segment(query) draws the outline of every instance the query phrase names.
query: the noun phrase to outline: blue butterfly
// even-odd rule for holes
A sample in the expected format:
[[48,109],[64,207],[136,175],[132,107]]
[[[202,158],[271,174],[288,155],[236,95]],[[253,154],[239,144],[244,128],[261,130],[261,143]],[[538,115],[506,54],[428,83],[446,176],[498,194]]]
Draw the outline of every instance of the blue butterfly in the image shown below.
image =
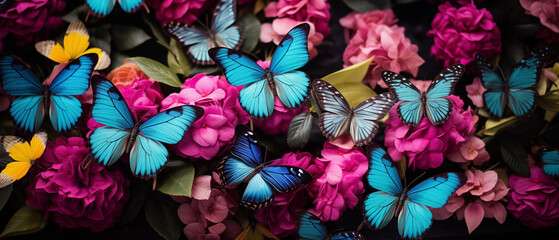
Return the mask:
[[154,176],[167,163],[168,151],[162,143],[175,144],[181,140],[188,129],[193,123],[202,116],[204,112],[202,108],[195,106],[179,106],[160,112],[143,123],[135,121],[125,100],[116,86],[102,76],[94,75],[92,79],[93,94],[94,98],[92,112],[93,120],[105,125],[94,130],[90,136],[90,148],[93,155],[101,165],[113,165],[125,152],[130,154],[130,166],[134,175],[142,177],[149,177]]
[[465,68],[463,64],[457,64],[443,70],[432,82],[427,90],[423,93],[418,90],[416,86],[405,78],[396,73],[389,71],[383,71],[381,75],[384,81],[387,85],[395,94],[398,100],[402,101],[398,106],[398,113],[401,120],[408,126],[417,126],[425,115],[433,125],[439,125],[445,123],[452,111],[452,102],[446,97],[453,93],[456,84],[464,72]]
[[81,102],[73,96],[76,95],[82,95],[89,87],[89,80],[93,70],[98,60],[98,55],[94,53],[84,55],[66,65],[62,71],[56,76],[50,85],[44,86],[28,68],[20,61],[10,56],[5,56],[0,59],[0,69],[2,81],[2,88],[8,94],[16,97],[11,106],[10,112],[15,122],[16,126],[28,132],[35,132],[41,125],[45,115],[49,115],[52,124],[55,130],[60,132],[69,130],[75,126],[82,113]]
[[456,173],[445,173],[434,176],[427,179],[410,189],[403,188],[398,172],[394,163],[384,149],[373,142],[367,148],[367,152],[369,160],[369,169],[366,175],[368,183],[374,188],[379,190],[368,195],[364,201],[364,222],[371,228],[377,230],[386,226],[394,216],[398,216],[398,229],[400,236],[406,239],[415,239],[420,238],[425,231],[432,225],[432,213],[428,207],[435,208],[443,207],[447,202],[450,196],[460,187],[464,184],[465,180],[463,176]]
[[377,132],[379,125],[376,121],[382,119],[395,103],[396,99],[392,93],[384,93],[365,100],[354,108],[350,107],[348,102],[336,88],[327,82],[322,80],[314,80],[312,84],[312,88],[316,95],[320,106],[323,112],[319,117],[319,125],[322,132],[328,139],[333,140],[348,131],[355,145],[360,146],[367,144],[373,139]]
[[[103,17],[111,13],[113,9],[116,4],[117,0],[90,0],[86,0],[86,3],[90,10],[96,15]],[[143,0],[118,0],[118,2],[123,10],[126,12],[131,13],[135,11],[143,4]]]
[[241,29],[237,26],[231,25],[235,22],[236,16],[236,0],[220,0],[217,5],[213,15],[212,25],[210,29],[201,29],[194,27],[189,27],[180,24],[174,23],[166,25],[166,29],[182,43],[186,46],[189,46],[188,54],[191,60],[198,64],[205,65],[211,65],[215,64],[208,54],[208,50],[215,47],[224,47],[236,50],[240,48],[242,41],[241,35],[242,37]]
[[247,186],[241,200],[241,205],[254,210],[267,205],[273,200],[273,196],[274,190],[280,192],[288,192],[300,186],[304,185],[313,181],[312,175],[303,169],[299,167],[274,165],[270,166],[264,162],[264,157],[253,132],[243,125],[236,126],[236,138],[231,150],[231,155],[223,159],[218,165],[216,171],[220,177],[222,185],[231,185],[243,182],[248,182]]
[[533,112],[536,106],[536,98],[538,94],[532,87],[536,84],[544,62],[543,59],[547,53],[547,48],[543,48],[538,51],[532,52],[528,58],[521,60],[521,62],[506,81],[499,75],[494,72],[484,56],[480,55],[476,55],[476,63],[480,73],[483,86],[488,90],[482,95],[487,109],[492,118],[499,119],[503,117],[507,106],[515,116],[521,117],[526,116]]
[[555,177],[559,176],[559,151],[555,149],[545,148],[544,148],[539,151],[541,155],[541,161],[543,164],[542,169],[545,174],[551,176]]
[[213,48],[209,50],[209,55],[223,71],[229,83],[235,86],[240,86],[245,85],[239,95],[240,105],[252,116],[258,118],[267,118],[273,112],[274,104],[274,96],[277,95],[283,104],[290,108],[294,108],[300,105],[307,99],[310,88],[310,80],[307,74],[301,71],[295,70],[304,66],[309,61],[309,55],[307,45],[309,31],[310,27],[306,22],[291,29],[279,44],[274,54],[269,68],[264,69],[246,55],[240,52],[225,48]]
[[318,217],[313,214],[309,212],[304,212],[298,216],[298,225],[297,232],[300,239],[319,240],[366,240],[359,232],[352,231],[348,231],[338,232],[330,235],[325,225]]

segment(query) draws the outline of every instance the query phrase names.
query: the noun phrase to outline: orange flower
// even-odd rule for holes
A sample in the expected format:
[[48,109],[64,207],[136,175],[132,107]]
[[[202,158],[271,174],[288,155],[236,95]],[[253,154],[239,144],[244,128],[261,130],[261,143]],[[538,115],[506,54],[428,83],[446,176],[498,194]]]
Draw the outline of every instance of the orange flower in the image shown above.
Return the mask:
[[107,75],[107,79],[109,79],[113,84],[118,85],[129,85],[136,78],[145,79],[149,79],[149,77],[143,73],[135,63],[130,63],[129,64],[127,60],[125,60],[123,65],[113,70]]

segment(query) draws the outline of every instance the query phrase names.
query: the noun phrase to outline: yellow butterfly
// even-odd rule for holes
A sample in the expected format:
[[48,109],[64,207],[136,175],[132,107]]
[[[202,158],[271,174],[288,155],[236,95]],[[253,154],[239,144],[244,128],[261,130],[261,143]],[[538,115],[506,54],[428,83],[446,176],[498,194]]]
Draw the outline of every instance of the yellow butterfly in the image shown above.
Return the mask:
[[249,224],[246,229],[237,236],[235,240],[265,240],[267,239],[280,240],[266,228],[263,226],[259,224]]
[[35,47],[38,52],[52,60],[59,63],[67,63],[85,54],[92,53],[97,53],[99,57],[99,60],[94,70],[99,70],[107,68],[110,64],[111,61],[109,55],[105,52],[98,48],[88,48],[90,43],[89,40],[89,34],[84,24],[79,20],[74,20],[69,26],[64,37],[64,46],[52,40],[43,41],[36,43]]
[[40,131],[35,134],[30,142],[28,142],[23,139],[16,136],[6,136],[0,137],[0,142],[4,148],[9,154],[10,158],[0,159],[0,164],[6,166],[0,173],[0,189],[24,177],[27,173],[32,165],[34,164],[35,160],[41,157],[46,147],[47,137],[47,133],[43,131]]

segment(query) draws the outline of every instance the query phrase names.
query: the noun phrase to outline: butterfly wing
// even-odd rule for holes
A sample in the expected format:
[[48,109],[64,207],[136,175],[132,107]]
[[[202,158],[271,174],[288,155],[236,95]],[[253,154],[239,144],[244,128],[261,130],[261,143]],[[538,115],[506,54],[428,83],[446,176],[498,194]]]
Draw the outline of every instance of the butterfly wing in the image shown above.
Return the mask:
[[179,106],[161,112],[144,122],[139,128],[140,133],[149,138],[158,141],[170,144],[176,144],[182,139],[185,133],[191,125],[203,115],[204,111],[202,108],[195,106]]
[[52,93],[56,95],[64,95],[68,96],[73,95],[80,95],[84,93],[89,87],[89,80],[98,60],[98,55],[94,53],[90,53],[82,56],[66,65],[64,69],[56,76],[50,85],[49,88]]
[[363,203],[363,207],[364,221],[367,226],[372,229],[376,230],[384,228],[392,219],[396,210],[398,203],[398,197],[381,191],[377,191],[370,194],[366,197]]
[[303,67],[309,61],[308,42],[308,35],[311,27],[306,23],[304,23],[296,26],[287,33],[277,46],[270,64],[270,71],[275,74],[283,74]]
[[33,136],[31,141],[27,142],[20,138],[15,136],[10,136],[0,137],[0,142],[5,151],[9,153],[10,158],[6,159],[5,165],[4,169],[0,173],[0,189],[24,177],[25,176],[35,160],[41,157],[46,147],[47,137],[47,133],[43,131],[39,131]]
[[231,149],[231,155],[223,159],[217,167],[217,172],[221,179],[222,184],[225,185],[237,184],[243,181],[254,171],[256,167],[262,164],[263,157],[261,153],[261,150],[255,137],[253,132],[252,132],[240,124],[236,129],[236,134],[235,141]]
[[92,12],[96,15],[103,17],[111,13],[116,3],[116,0],[86,0],[86,3],[90,10]]
[[326,239],[328,235],[328,231],[326,227],[322,221],[318,217],[313,214],[309,212],[304,212],[298,215],[298,219],[297,232],[299,237],[303,239],[316,240],[321,240]]
[[543,164],[542,169],[545,174],[554,177],[559,176],[559,151],[552,149],[545,149],[540,151],[541,155],[541,160]]
[[425,94],[425,109],[427,117],[433,125],[439,125],[446,122],[452,111],[452,102],[445,98],[452,94],[457,83],[464,72],[466,68],[461,64],[457,64],[443,70],[431,83]]
[[444,206],[447,202],[451,195],[460,187],[464,184],[465,178],[461,175],[457,173],[442,173],[427,179],[410,189],[407,193],[407,197],[412,201],[416,203],[421,204],[433,208],[439,208]]
[[351,121],[350,116],[352,110],[344,96],[333,86],[327,82],[322,80],[315,80],[312,84],[312,88],[316,95],[319,104],[323,112],[319,117],[319,125],[323,135],[332,140],[340,136],[348,130]]
[[260,173],[263,179],[277,191],[282,193],[290,191],[301,186],[309,183],[313,181],[312,175],[305,170],[301,168],[292,166],[284,166],[275,165],[271,166],[267,166],[262,169]]
[[539,79],[539,75],[543,64],[545,54],[543,55],[534,52],[526,59],[521,60],[520,64],[513,72],[509,78],[507,83],[509,88],[509,92],[507,105],[515,116],[525,116],[531,113],[536,108],[536,98],[539,94],[533,89],[531,89]]
[[15,125],[21,128],[25,131],[29,132],[33,132],[37,130],[41,125],[43,121],[45,113],[43,97],[42,94],[38,96],[26,96],[18,97],[13,101],[11,105],[10,112],[15,121]]
[[358,232],[352,231],[343,231],[345,232],[340,232],[332,234],[328,239],[331,240],[365,240],[365,237]]
[[273,190],[271,186],[265,181],[261,173],[256,173],[249,181],[242,196],[241,201],[241,205],[250,209],[255,210],[259,209],[259,208],[267,206],[273,199]]
[[402,209],[398,217],[398,229],[400,236],[404,239],[419,239],[427,229],[429,229],[432,223],[432,214],[429,208],[423,205],[409,201],[405,201],[403,205]]
[[240,47],[242,42],[241,33],[241,29],[237,26],[232,26],[236,19],[236,0],[220,0],[214,12],[213,17],[211,29],[215,34],[215,43],[218,45],[215,47],[226,47],[237,51]]
[[97,160],[99,164],[108,166],[114,164],[122,155],[125,151],[130,137],[130,131],[126,129],[120,129],[108,126],[103,126],[96,129],[91,133],[89,141],[90,143],[90,148],[92,156]]
[[414,84],[409,81],[405,78],[398,74],[390,71],[383,71],[381,75],[383,80],[392,91],[395,95],[398,101],[403,101],[398,106],[398,113],[400,118],[406,125],[411,126],[418,126],[424,115],[424,106],[421,100],[421,93]]
[[265,118],[269,117],[272,113],[274,109],[274,95],[272,90],[266,79],[246,85],[240,92],[239,95],[239,101],[244,110],[254,117],[259,118]]
[[144,0],[119,0],[119,3],[122,9],[126,12],[130,13],[134,12],[142,5],[143,1]]
[[93,92],[93,102],[92,115],[95,121],[108,126],[119,129],[129,129],[133,128],[135,123],[129,108],[123,96],[115,85],[105,78],[99,75],[93,75],[91,81]]
[[494,118],[502,119],[508,100],[504,92],[505,84],[504,80],[497,74],[493,71],[490,65],[487,60],[484,56],[478,54],[476,57],[476,64],[478,69],[480,73],[481,80],[483,85],[487,90],[483,95],[484,102],[487,109],[490,115]]
[[81,102],[73,96],[63,96],[51,95],[50,100],[49,116],[53,126],[56,131],[61,132],[69,130],[74,127],[82,113]]
[[353,118],[351,122],[349,131],[355,145],[359,147],[368,143],[373,139],[376,134],[379,127],[377,121],[383,118],[396,102],[394,95],[391,93],[384,93],[368,99],[356,106],[356,107],[353,111]]
[[168,159],[168,152],[164,145],[158,141],[146,137],[140,133],[136,138],[134,145],[131,150],[130,155],[130,167],[133,174],[140,177],[151,177],[155,176],[158,171],[164,166]]
[[229,83],[235,86],[240,86],[245,85],[259,81],[264,79],[266,72],[255,62],[243,53],[230,49],[218,47],[219,48],[213,48],[208,51],[210,56],[224,72],[225,76]]
[[373,142],[367,146],[367,153],[369,160],[369,167],[368,171],[366,175],[368,183],[374,188],[383,192],[387,193],[391,195],[398,195],[402,193],[403,189],[399,175],[395,165],[386,151],[381,147],[377,144]]
[[2,89],[8,94],[14,96],[42,95],[44,89],[41,83],[35,76],[27,66],[20,61],[10,56],[5,56],[0,59],[0,72],[2,79]]

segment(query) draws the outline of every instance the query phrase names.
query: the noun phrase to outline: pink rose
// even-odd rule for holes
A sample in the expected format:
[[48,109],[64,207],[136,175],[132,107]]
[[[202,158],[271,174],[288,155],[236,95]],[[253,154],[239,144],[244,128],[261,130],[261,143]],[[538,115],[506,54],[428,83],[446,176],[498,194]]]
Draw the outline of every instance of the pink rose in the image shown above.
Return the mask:
[[[439,5],[439,12],[435,17],[432,23],[432,30],[428,31],[428,36],[434,37],[434,44],[431,49],[431,54],[446,67],[459,63],[463,64],[467,66],[474,61],[475,55],[479,53],[487,57],[492,57],[501,52],[501,37],[500,32],[490,12],[485,9],[477,9],[474,4],[469,4],[456,9],[448,2]],[[470,71],[473,70],[473,64],[469,66]]]
[[389,112],[389,116],[386,121],[387,127],[385,131],[385,144],[388,152],[394,161],[399,161],[405,155],[408,159],[408,167],[414,168],[426,169],[439,167],[442,163],[445,155],[458,150],[461,143],[467,141],[470,135],[475,129],[474,125],[478,118],[471,109],[463,110],[464,102],[458,97],[451,94],[448,98],[453,103],[452,112],[448,120],[443,124],[436,126],[432,125],[425,116],[417,127],[411,127],[404,124],[399,117],[397,111],[398,102]]
[[512,215],[516,217],[520,222],[529,227],[536,229],[556,226],[559,221],[559,182],[555,179],[544,174],[540,168],[536,167],[530,167],[530,177],[521,177],[513,174],[509,178],[509,186],[510,190],[508,196],[508,203],[506,207]]

